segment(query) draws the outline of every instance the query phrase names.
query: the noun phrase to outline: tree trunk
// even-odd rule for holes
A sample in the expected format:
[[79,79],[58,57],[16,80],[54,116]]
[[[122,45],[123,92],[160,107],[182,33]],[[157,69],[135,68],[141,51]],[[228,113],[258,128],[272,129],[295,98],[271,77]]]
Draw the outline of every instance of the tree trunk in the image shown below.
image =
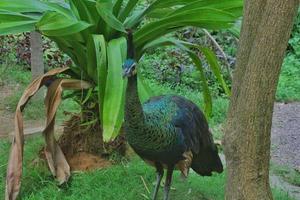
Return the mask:
[[34,31],[30,33],[30,37],[31,55],[31,65],[32,77],[33,79],[40,75],[44,74],[44,67],[43,58],[42,39],[41,34],[37,32]]
[[[32,80],[38,77],[39,76],[44,74],[43,52],[42,45],[42,39],[41,34],[35,31],[32,31],[30,34],[30,39],[31,57],[31,64]],[[42,100],[44,91],[42,90],[35,95],[34,99],[37,100]]]
[[271,200],[272,196],[269,184],[270,137],[273,108],[275,97],[276,88],[287,44],[293,25],[293,20],[297,12],[299,0],[284,0],[280,1],[264,0],[245,0],[243,21],[236,70],[234,73],[233,88],[224,140],[227,168],[226,199],[235,200]]

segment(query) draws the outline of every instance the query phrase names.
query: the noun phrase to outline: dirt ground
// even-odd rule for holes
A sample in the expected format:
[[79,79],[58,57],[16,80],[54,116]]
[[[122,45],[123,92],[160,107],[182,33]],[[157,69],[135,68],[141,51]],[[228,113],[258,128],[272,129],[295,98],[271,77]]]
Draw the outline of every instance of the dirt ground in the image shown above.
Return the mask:
[[5,98],[13,94],[17,87],[13,88],[12,86],[0,86],[0,137],[7,136],[8,133],[12,131],[13,131],[13,120],[14,115],[10,110],[9,108],[5,106],[4,101]]
[[[16,109],[14,108],[10,108],[6,106],[4,101],[6,97],[15,94],[13,93],[20,89],[18,85],[0,85],[0,138],[2,137],[6,137],[11,133],[14,131],[14,113],[10,111]],[[26,120],[24,123],[24,128],[28,131],[30,132],[30,129],[35,130],[39,129],[44,125],[44,121],[42,120]]]
[[272,152],[272,161],[278,164],[287,165],[297,170],[300,170],[300,102],[296,103],[290,103],[286,104],[282,103],[277,103],[274,108],[273,120],[272,133],[272,148],[271,146]]

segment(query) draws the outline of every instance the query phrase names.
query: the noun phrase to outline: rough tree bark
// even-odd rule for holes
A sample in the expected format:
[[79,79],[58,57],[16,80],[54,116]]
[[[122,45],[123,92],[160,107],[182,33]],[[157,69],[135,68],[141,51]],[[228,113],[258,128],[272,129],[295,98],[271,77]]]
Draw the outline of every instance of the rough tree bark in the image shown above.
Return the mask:
[[224,140],[227,166],[227,173],[226,194],[225,199],[232,200],[271,200],[272,196],[269,184],[270,137],[274,101],[279,75],[287,44],[293,25],[293,20],[296,14],[299,4],[299,0],[282,0],[278,1],[268,0],[245,0],[243,22],[236,68],[234,74],[232,94]]
[[[30,40],[31,58],[31,66],[32,80],[38,77],[39,76],[44,74],[43,52],[42,45],[42,39],[41,34],[35,31],[32,31],[30,34]],[[42,90],[38,92],[34,98],[35,100],[39,100],[43,99],[43,94],[44,92]]]
[[30,33],[30,37],[31,55],[31,65],[32,77],[33,79],[39,76],[44,74],[44,67],[43,58],[42,39],[41,34],[35,31],[34,31]]

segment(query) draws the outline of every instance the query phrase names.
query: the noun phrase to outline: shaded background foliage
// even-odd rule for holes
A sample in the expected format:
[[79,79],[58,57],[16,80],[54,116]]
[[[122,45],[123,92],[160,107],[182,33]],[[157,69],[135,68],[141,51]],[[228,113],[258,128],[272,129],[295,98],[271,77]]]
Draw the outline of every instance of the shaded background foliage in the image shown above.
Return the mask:
[[[12,35],[4,36],[0,36],[0,62],[10,62],[24,67],[30,70],[30,33],[23,33],[21,34]],[[70,58],[60,50],[57,47],[54,42],[43,36],[43,47],[44,63],[47,69],[48,68],[65,67],[69,66],[73,63]]]

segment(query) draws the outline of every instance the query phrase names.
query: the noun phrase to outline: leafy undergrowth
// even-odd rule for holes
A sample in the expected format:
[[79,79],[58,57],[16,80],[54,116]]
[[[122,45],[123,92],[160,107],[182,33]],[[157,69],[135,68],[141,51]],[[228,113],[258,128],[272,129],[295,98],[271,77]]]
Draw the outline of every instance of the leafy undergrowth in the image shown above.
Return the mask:
[[[133,200],[150,199],[151,195],[148,191],[152,192],[154,186],[155,174],[154,169],[146,165],[142,160],[135,156],[129,161],[124,161],[107,169],[97,170],[89,172],[81,172],[73,173],[71,180],[65,186],[58,187],[49,172],[44,161],[38,159],[38,153],[44,140],[39,136],[27,139],[25,146],[25,154],[23,180],[21,194],[23,200],[39,200],[43,199],[62,200],[88,199],[111,200]],[[182,181],[178,172],[175,172],[173,188],[171,191],[171,200],[178,200],[184,199],[189,200],[208,200],[220,200],[224,199],[224,186],[225,174],[216,174],[211,177],[200,177],[192,172],[186,181]],[[5,186],[5,174],[9,148],[10,144],[7,140],[2,140],[0,143],[0,199],[4,199],[3,195]],[[286,192],[274,189],[273,192],[275,200],[291,200]],[[163,192],[163,188],[160,189],[160,199]]]

